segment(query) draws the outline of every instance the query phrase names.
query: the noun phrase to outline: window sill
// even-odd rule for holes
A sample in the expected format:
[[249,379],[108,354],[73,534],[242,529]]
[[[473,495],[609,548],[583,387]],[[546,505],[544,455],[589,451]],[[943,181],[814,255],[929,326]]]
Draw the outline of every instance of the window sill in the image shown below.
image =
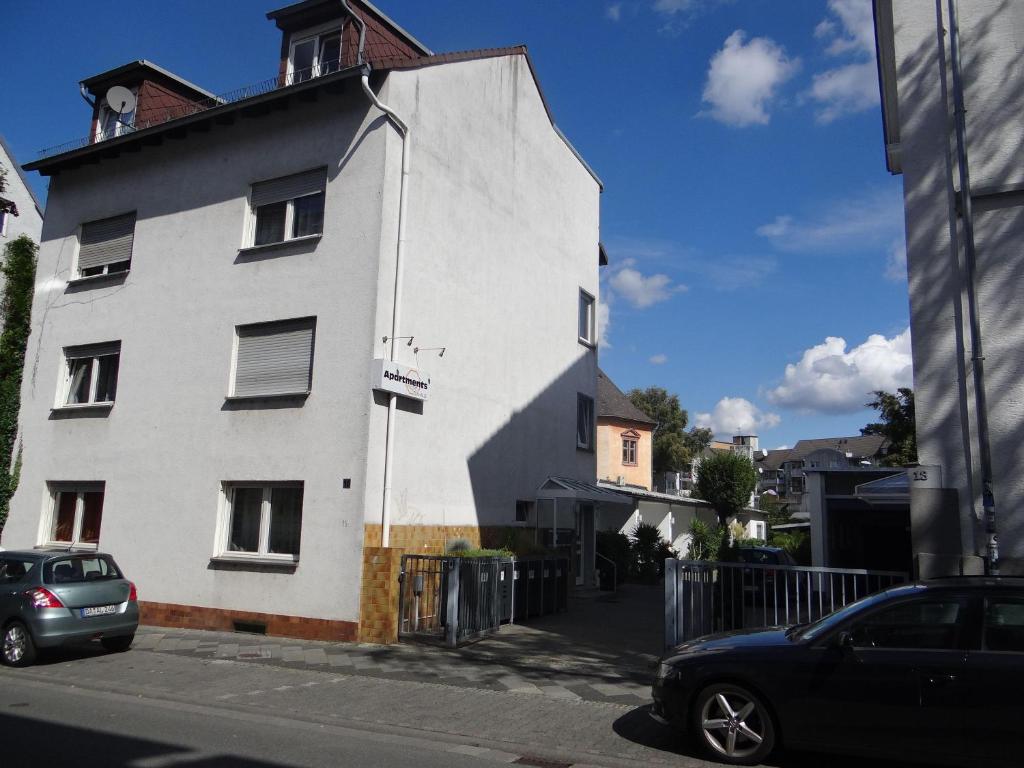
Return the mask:
[[590,349],[596,349],[596,343],[588,340],[582,337],[578,337],[578,341],[580,345],[584,346]]
[[258,401],[265,400],[291,400],[306,399],[310,394],[310,390],[305,391],[282,393],[246,395],[242,396],[232,395],[225,396],[225,401],[229,403]]
[[130,271],[126,271],[118,272],[74,278],[68,280],[66,285],[67,289],[82,289],[123,282]]
[[294,572],[297,568],[299,563],[298,559],[290,559],[254,556],[244,556],[229,554],[221,554],[210,558],[210,568],[223,568],[241,570],[277,571]]
[[272,243],[242,247],[238,250],[239,255],[254,254],[302,243],[319,241],[322,237],[322,233],[318,233],[284,240]]
[[595,451],[594,446],[583,446],[577,445],[576,449],[579,452],[594,453]]
[[76,404],[56,406],[50,409],[52,414],[94,413],[101,412],[108,412],[114,407],[114,401],[109,402],[95,403]]
[[34,550],[49,551],[73,552],[84,551],[90,552],[98,550],[98,544],[77,542],[76,543],[68,542],[58,542],[48,541],[48,542],[34,546]]

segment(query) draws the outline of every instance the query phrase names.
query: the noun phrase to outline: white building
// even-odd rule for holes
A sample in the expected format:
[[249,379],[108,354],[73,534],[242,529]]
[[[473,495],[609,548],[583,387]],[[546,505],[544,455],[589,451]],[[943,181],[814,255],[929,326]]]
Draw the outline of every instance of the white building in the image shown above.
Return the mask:
[[35,243],[39,243],[42,226],[43,210],[13,154],[2,135],[0,135],[0,166],[6,173],[6,191],[0,193],[0,255],[9,242],[24,234],[31,238]]
[[[271,633],[350,639],[358,635],[363,550],[381,542],[385,485],[390,485],[390,544],[410,550],[439,550],[450,537],[479,539],[502,527],[529,526],[532,503],[549,475],[594,483],[595,301],[598,294],[599,181],[553,123],[525,47],[435,55],[366,1],[351,2],[365,23],[369,86],[410,128],[407,207],[400,206],[404,138],[361,88],[357,27],[336,0],[308,0],[268,14],[283,32],[281,76],[223,101],[147,62],[137,62],[84,81],[97,100],[92,134],[80,147],[28,164],[51,179],[29,351],[22,397],[23,469],[2,542],[6,548],[72,543],[111,551],[139,587],[146,621],[228,628],[235,622],[264,624]],[[112,119],[106,96],[113,85],[131,90],[137,105]],[[384,381],[372,362],[394,354],[396,381]],[[404,392],[389,417],[389,395],[379,389],[400,384]],[[396,266],[401,218],[405,240],[400,277]],[[392,459],[385,462],[390,421]],[[577,518],[593,508],[576,503]]]
[[[968,252],[964,213],[971,210],[976,250],[975,287],[983,353],[994,492],[1003,574],[1024,571],[1024,458],[1020,448],[1024,422],[1024,331],[1018,297],[1024,286],[1024,168],[1019,161],[1022,127],[1018,106],[1024,79],[1018,53],[1024,34],[1024,3],[988,0],[960,3],[958,31],[948,16],[948,3],[929,0],[874,0],[887,167],[903,177],[919,468],[911,477],[911,515],[914,552],[932,556],[933,569],[956,572],[986,552],[981,465],[970,318]],[[959,36],[971,205],[965,205],[958,159],[952,41],[955,30]]]

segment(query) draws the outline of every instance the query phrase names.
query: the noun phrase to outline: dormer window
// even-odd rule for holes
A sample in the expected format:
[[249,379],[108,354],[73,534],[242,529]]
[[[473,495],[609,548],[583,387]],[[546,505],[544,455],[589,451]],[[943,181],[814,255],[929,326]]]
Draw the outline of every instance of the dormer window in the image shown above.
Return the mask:
[[310,35],[296,36],[291,46],[289,61],[289,70],[293,84],[337,71],[341,68],[341,30],[336,28]]
[[[126,112],[119,114],[108,105],[106,99],[101,99],[97,116],[96,133],[93,141],[101,141],[123,135],[134,130],[135,112]],[[137,89],[131,89],[133,94],[137,95]]]

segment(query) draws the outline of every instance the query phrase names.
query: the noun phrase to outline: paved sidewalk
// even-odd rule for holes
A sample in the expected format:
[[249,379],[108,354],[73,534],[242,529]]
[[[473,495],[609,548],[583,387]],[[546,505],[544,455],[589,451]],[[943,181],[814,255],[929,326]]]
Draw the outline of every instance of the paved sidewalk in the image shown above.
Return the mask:
[[263,665],[329,671],[347,675],[404,681],[439,683],[452,686],[539,695],[558,700],[602,702],[634,706],[649,702],[650,680],[657,658],[661,635],[662,589],[628,584],[617,593],[581,593],[571,597],[568,612],[544,617],[525,625],[504,626],[499,633],[457,650],[410,642],[387,646],[309,641],[251,635],[141,626],[134,645],[136,649],[198,658],[244,661]]

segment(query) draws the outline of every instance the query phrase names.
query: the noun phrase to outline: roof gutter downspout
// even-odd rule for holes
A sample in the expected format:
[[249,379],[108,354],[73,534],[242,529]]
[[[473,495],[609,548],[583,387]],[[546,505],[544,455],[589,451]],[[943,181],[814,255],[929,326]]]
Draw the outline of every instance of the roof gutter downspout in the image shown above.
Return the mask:
[[[409,184],[411,139],[409,127],[392,109],[380,101],[369,85],[369,66],[363,64],[363,48],[365,36],[365,22],[354,13],[346,0],[341,0],[342,5],[360,27],[360,40],[357,62],[364,67],[361,77],[363,91],[374,105],[388,117],[402,137],[402,158],[399,207],[392,323],[390,338],[390,360],[395,361],[395,346],[401,323],[401,303],[403,280],[403,259],[405,251],[408,189]],[[383,490],[381,547],[390,546],[391,506],[395,430],[397,418],[397,394],[389,393],[386,433]]]
[[957,0],[948,0],[955,125],[966,272],[966,287],[971,339],[975,402],[982,481],[982,500],[985,518],[987,569],[989,575],[999,575],[999,554],[987,404],[984,377],[983,339],[975,291],[976,273],[976,258],[972,202],[966,139],[965,107],[961,66]]

